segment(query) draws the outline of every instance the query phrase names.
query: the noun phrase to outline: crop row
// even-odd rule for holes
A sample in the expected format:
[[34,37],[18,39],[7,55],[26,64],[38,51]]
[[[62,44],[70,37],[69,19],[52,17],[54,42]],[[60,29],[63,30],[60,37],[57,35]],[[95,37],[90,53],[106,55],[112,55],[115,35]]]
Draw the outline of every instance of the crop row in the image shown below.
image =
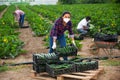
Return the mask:
[[48,33],[51,26],[51,23],[42,17],[38,15],[38,14],[33,11],[32,11],[25,6],[19,6],[19,8],[23,10],[24,12],[25,10],[26,16],[26,20],[29,22],[30,26],[37,37],[38,36],[42,36],[47,34]]
[[[31,6],[29,5],[27,7],[38,14],[38,15],[42,15],[42,17],[44,17],[44,19],[48,19],[49,21],[53,23],[61,14],[62,13],[62,10],[61,9],[58,10],[57,8],[57,11],[52,11],[54,9],[56,10],[56,7],[54,8],[54,6],[51,5],[49,8],[48,6],[37,6],[36,4],[35,6]],[[49,46],[49,34],[47,34],[44,40],[46,42],[45,46]],[[77,43],[77,47],[79,48],[79,51],[81,49],[82,46],[83,45],[79,44],[79,41],[75,41]],[[67,44],[71,44],[71,40],[70,39],[67,39]],[[48,9],[47,11],[46,9]],[[59,11],[59,12],[56,12]],[[68,34],[65,34],[68,35]],[[53,7],[53,8],[52,7]],[[52,12],[51,11],[52,11]],[[67,37],[66,38],[67,38]]]
[[13,15],[12,14],[15,9],[15,6],[11,5],[13,6],[9,6],[7,10],[0,20],[0,50],[1,54],[0,52],[0,58],[13,58],[20,54],[22,51],[22,47],[24,44],[19,38],[19,36],[18,38],[19,32],[14,31],[16,30],[15,24],[17,23],[14,23]]
[[[62,12],[61,8],[57,9],[57,10],[58,11],[52,11],[54,8],[56,10],[56,9],[58,5],[57,4],[55,8],[52,4],[50,7],[46,5],[45,7],[44,5],[38,6],[37,5],[33,6],[27,5],[28,8],[35,12],[39,15],[40,15],[46,19],[47,19],[51,22],[54,23],[55,20],[60,16]],[[49,34],[47,34],[44,40],[46,42],[45,46],[49,46]],[[71,42],[71,40],[69,39],[67,39],[67,44],[70,44]],[[81,44],[78,44],[77,47],[81,49]],[[77,44],[79,41],[76,41]],[[66,35],[68,35],[67,33]],[[46,10],[47,9],[49,10]]]
[[120,26],[119,20],[120,22],[120,16],[119,12],[120,12],[119,4],[80,4],[78,5],[48,5],[32,6],[27,6],[30,8],[34,11],[40,14],[44,17],[50,19],[48,20],[54,21],[59,17],[61,16],[62,12],[66,11],[70,11],[72,15],[72,19],[71,17],[73,24],[74,32],[76,32],[76,29],[77,25],[81,19],[87,16],[91,16],[92,20],[91,20],[93,25],[95,25],[95,29],[92,30],[91,33],[93,35],[98,32],[102,31],[104,33],[108,34],[112,34],[116,33],[120,34],[120,28],[119,24]]
[[1,5],[0,8],[0,12],[1,12],[8,6],[5,5]]
[[[42,17],[46,18],[53,22],[59,17],[60,17],[63,12],[66,11],[70,11],[72,16],[71,19],[73,23],[73,29],[76,34],[77,32],[76,27],[80,20],[87,16],[91,16],[92,20],[91,21],[91,25],[92,23],[95,27],[90,30],[90,35],[93,36],[98,32],[101,32],[107,34],[116,34],[116,33],[120,34],[120,28],[119,24],[120,26],[119,20],[120,22],[120,13],[119,15],[120,8],[118,8],[118,5],[120,4],[81,4],[79,5],[41,5],[37,6],[39,5],[32,6],[28,5],[27,8],[28,8],[40,15],[42,15]],[[46,41],[46,43],[48,46],[48,36],[46,36],[47,39],[45,39]],[[70,43],[70,42],[67,38],[67,42]],[[81,45],[77,45],[80,47],[81,49]]]

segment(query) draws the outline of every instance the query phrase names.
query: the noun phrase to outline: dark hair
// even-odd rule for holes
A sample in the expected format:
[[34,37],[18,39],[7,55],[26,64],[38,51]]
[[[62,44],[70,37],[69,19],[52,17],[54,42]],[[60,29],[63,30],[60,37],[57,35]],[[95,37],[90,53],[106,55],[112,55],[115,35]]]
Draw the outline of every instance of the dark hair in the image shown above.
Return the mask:
[[88,16],[86,18],[87,22],[89,20],[91,20],[91,18],[92,17]]
[[13,15],[16,15],[15,11],[14,13],[13,11]]
[[71,16],[71,13],[67,11],[65,12],[63,12],[61,17],[62,17],[66,14],[70,14]]

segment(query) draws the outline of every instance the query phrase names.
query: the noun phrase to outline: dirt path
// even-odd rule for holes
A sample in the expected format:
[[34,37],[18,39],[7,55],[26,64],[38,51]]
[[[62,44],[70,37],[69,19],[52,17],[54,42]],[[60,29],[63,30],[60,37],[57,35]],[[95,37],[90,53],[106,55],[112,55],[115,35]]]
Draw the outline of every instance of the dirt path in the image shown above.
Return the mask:
[[21,33],[19,36],[22,41],[25,42],[25,47],[24,45],[23,49],[27,50],[29,54],[31,54],[35,52],[48,52],[45,48],[43,39],[45,38],[43,37],[35,37],[34,38],[33,33],[31,29],[32,28],[22,28],[18,30],[20,31],[18,32],[22,32]]
[[[32,54],[37,53],[48,53],[48,50],[45,48],[44,43],[46,42],[43,41],[44,37],[35,37],[34,38],[33,33],[30,27],[28,28],[19,28],[19,30],[18,31],[22,33],[19,35],[19,37],[25,44],[26,45],[22,48],[25,50],[27,50],[27,54],[25,56],[28,58],[26,59],[30,59],[32,62]],[[26,21],[24,25],[28,25],[28,24]]]
[[90,53],[89,48],[89,47],[92,42],[92,38],[86,38],[79,43],[82,44],[82,48],[81,51],[78,52],[79,55],[87,57],[92,56]]
[[[25,62],[32,61],[32,56],[35,52],[39,52],[39,53],[43,52],[47,53],[48,52],[48,48],[47,50],[44,45],[44,41],[42,41],[44,37],[34,37],[31,28],[19,28],[18,31],[22,33],[19,36],[20,38],[25,44],[23,48],[23,49],[27,50],[27,53],[19,56],[20,57],[18,57],[14,59],[10,59],[5,62],[9,62],[16,63],[21,62]],[[32,65],[23,65],[19,66],[11,67],[11,69],[9,71],[3,72],[0,73],[0,80],[44,80],[42,79],[33,79],[31,76]],[[97,80],[120,80],[119,73],[120,75],[120,67],[110,66],[104,66],[104,71],[106,72],[102,73],[101,77],[99,74],[99,79]],[[82,50],[77,53],[80,55],[88,57],[93,55],[90,54],[89,47],[90,43],[92,43],[92,39],[90,38],[86,38],[80,43],[84,45],[83,46]],[[56,80],[53,78],[48,78],[48,80]],[[24,25],[27,25],[27,22],[25,22],[26,24]]]
[[0,14],[0,18],[2,18],[3,14],[7,11],[8,7],[4,9]]
[[102,76],[97,76],[99,77],[98,80],[120,80],[120,66],[118,67],[108,66],[104,66],[104,72],[100,75]]

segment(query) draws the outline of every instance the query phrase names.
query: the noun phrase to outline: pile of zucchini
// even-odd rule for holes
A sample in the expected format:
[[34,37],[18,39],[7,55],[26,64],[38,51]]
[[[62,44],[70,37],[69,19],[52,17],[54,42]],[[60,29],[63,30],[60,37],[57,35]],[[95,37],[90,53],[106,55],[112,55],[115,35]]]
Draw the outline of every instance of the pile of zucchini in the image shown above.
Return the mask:
[[71,62],[80,62],[85,59],[83,58],[81,58],[76,56],[76,57],[69,60]]
[[50,64],[52,63],[48,64],[47,62],[46,67],[46,71],[50,76],[55,77],[58,75],[68,73],[75,72],[75,65],[73,63],[67,62],[61,62],[63,61],[59,62],[52,64],[54,63]]
[[57,48],[56,47],[55,53],[58,54],[59,57],[68,56],[76,56],[77,54],[77,48],[74,46],[65,46],[67,47]]
[[[37,72],[38,73],[43,72],[47,72],[50,76],[55,77],[58,75],[67,73],[76,72],[80,72],[88,70],[91,70],[98,69],[98,61],[86,58],[81,58],[76,56],[75,58],[67,61],[60,61],[59,59],[59,55],[61,54],[57,55],[55,54],[57,53],[47,53],[49,54],[43,53],[35,53],[37,54],[33,54],[33,70]],[[70,51],[68,51],[69,53],[72,49],[73,52],[74,49],[73,48],[71,49],[72,46],[71,45],[68,49],[68,47],[66,48],[60,48],[64,50],[65,49],[66,49],[66,52],[70,49]],[[66,54],[65,51],[64,54]]]
[[46,53],[48,54],[44,53],[35,53],[37,54],[33,54],[33,70],[34,70],[38,73],[47,71],[46,70],[46,63],[56,62],[60,60],[59,59],[58,56],[54,53]]
[[90,60],[92,61],[84,61],[84,60],[80,62],[74,62],[74,63],[76,67],[76,72],[80,72],[88,70],[91,70],[98,69],[98,61]]

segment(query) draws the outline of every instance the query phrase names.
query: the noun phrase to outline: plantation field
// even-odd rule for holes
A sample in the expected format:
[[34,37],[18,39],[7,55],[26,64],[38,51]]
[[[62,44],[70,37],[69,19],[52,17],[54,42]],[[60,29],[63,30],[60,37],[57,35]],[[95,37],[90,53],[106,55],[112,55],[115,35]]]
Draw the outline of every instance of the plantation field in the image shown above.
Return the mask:
[[[91,16],[92,20],[91,19],[91,24],[95,26],[90,30],[89,37],[88,37],[83,40],[75,40],[77,46],[79,50],[77,54],[84,57],[99,56],[97,55],[90,54],[89,47],[89,46],[92,42],[92,37],[98,32],[100,32],[106,34],[116,34],[120,35],[120,4],[77,4],[75,5],[37,5],[33,6],[27,5],[17,5],[19,8],[25,12],[25,24],[29,25],[31,27],[27,28],[20,28],[18,27],[18,23],[14,22],[13,12],[16,8],[15,5],[6,6],[4,5],[0,6],[0,65],[2,64],[1,62],[5,62],[6,64],[11,63],[15,63],[32,61],[32,55],[35,53],[48,53],[49,41],[49,32],[54,23],[55,20],[59,18],[64,11],[68,11],[71,12],[71,19],[73,26],[73,30],[76,36],[77,35],[78,35],[76,28],[80,20],[87,16]],[[11,70],[11,66],[6,72],[0,72],[0,79],[5,80],[38,80],[36,79],[32,79],[30,76],[30,70],[32,70],[32,65],[28,65],[28,66],[13,67]],[[100,65],[105,66],[105,72],[103,76],[100,76],[99,80],[119,80],[120,78],[118,74],[120,73],[119,71],[120,63],[119,59],[115,60],[114,59],[112,60],[104,61],[100,61]],[[68,44],[72,43],[71,42],[66,36],[67,44]],[[115,52],[120,56],[119,51],[120,53],[120,49]],[[99,53],[104,54],[102,50],[101,49]],[[114,76],[109,77],[110,74],[114,74]],[[67,36],[68,33],[66,31],[65,35]],[[13,75],[11,74],[17,74],[20,76]],[[106,66],[106,64],[110,64],[109,63],[111,64]],[[2,16],[1,13],[4,12]],[[6,11],[3,10],[7,9],[6,10]]]
[[[52,27],[53,23],[57,18],[61,16],[61,14],[65,11],[70,11],[72,16],[71,21],[72,19],[74,33],[77,33],[76,27],[80,20],[86,16],[91,16],[92,20],[91,21],[91,25],[92,23],[95,27],[90,31],[90,35],[93,36],[94,36],[94,34],[101,31],[102,33],[109,34],[116,34],[114,33],[120,34],[120,25],[119,20],[120,22],[120,16],[119,12],[120,12],[119,4],[83,4],[79,5],[44,5],[38,6],[22,5],[18,5],[20,9],[22,9],[26,14],[25,20],[29,23],[31,28],[34,33],[34,36],[44,36],[48,37],[48,34],[51,27]],[[0,28],[0,33],[2,37],[0,38],[0,42],[3,44],[0,44],[0,49],[1,53],[0,57],[7,56],[13,57],[18,55],[21,50],[15,50],[15,48],[20,49],[21,47],[24,43],[20,41],[19,40],[17,37],[19,33],[17,33],[16,34],[15,29],[19,27],[17,25],[14,21],[12,13],[15,9],[15,6],[13,5],[11,6],[9,6],[7,10],[3,16],[0,20],[1,27]],[[4,9],[5,6],[1,6],[1,12],[3,8]],[[48,38],[46,41],[46,45],[48,46],[48,42],[47,44]],[[6,54],[5,56],[3,55]],[[9,42],[9,46],[8,44]]]

